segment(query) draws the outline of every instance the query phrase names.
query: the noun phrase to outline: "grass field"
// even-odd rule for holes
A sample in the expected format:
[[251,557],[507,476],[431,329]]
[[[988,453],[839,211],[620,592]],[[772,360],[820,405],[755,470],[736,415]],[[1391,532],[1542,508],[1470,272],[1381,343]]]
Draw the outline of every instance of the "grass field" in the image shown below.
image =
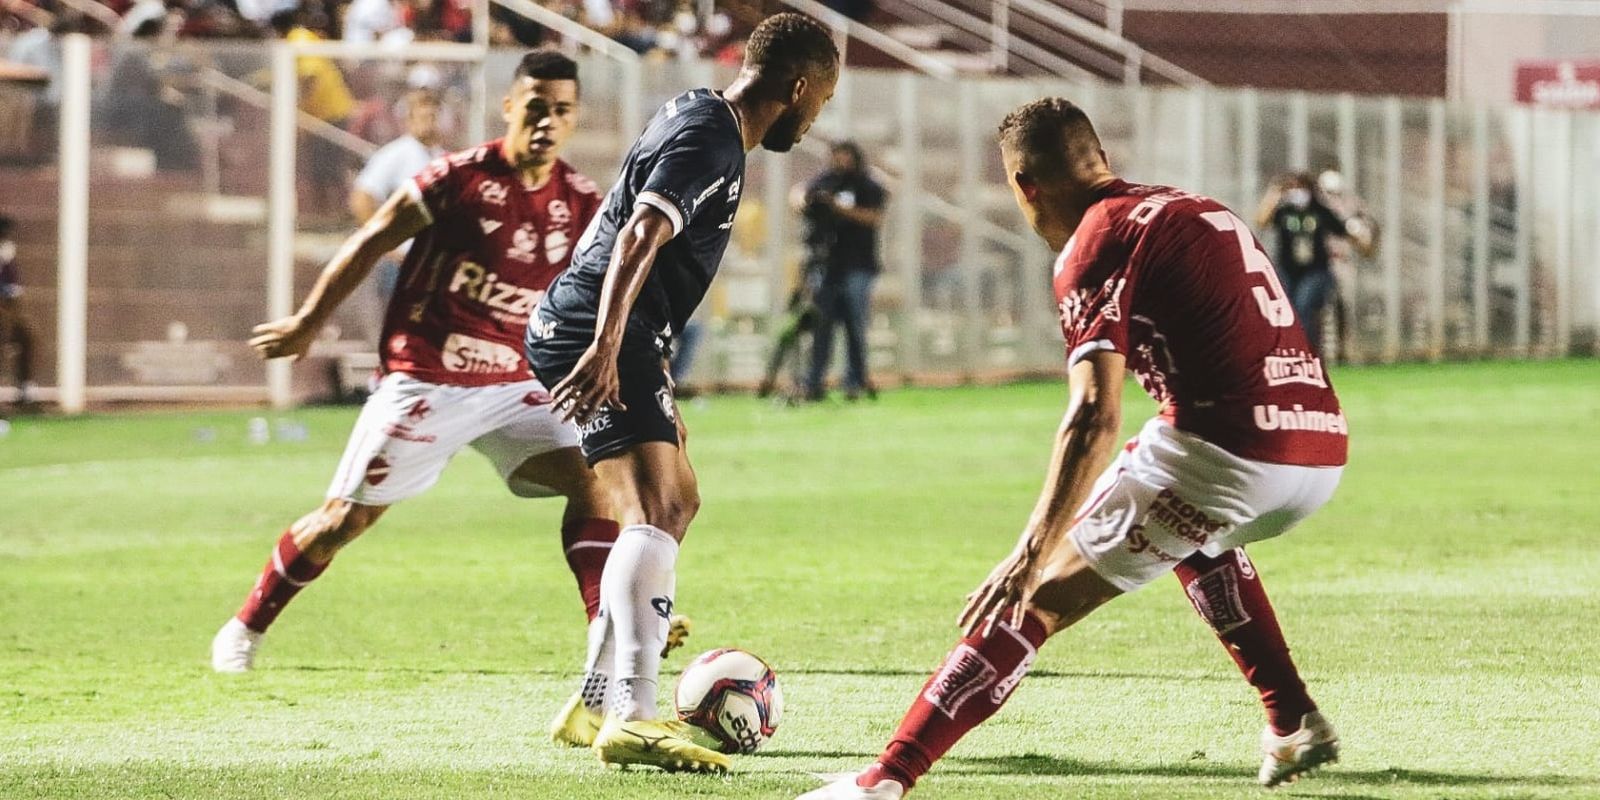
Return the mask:
[[[245,594],[278,532],[321,497],[354,414],[349,408],[295,412],[310,438],[255,447],[245,441],[247,413],[113,415],[72,420],[22,419],[0,443],[0,798],[346,798],[789,798],[817,783],[812,774],[852,769],[872,759],[923,679],[952,642],[960,600],[1009,548],[1032,503],[1065,395],[1060,384],[900,392],[871,405],[783,409],[745,398],[714,399],[685,409],[706,503],[680,561],[678,606],[697,621],[690,651],[737,645],[765,656],[780,673],[789,703],[784,725],[766,752],[740,759],[725,779],[604,770],[588,752],[555,749],[544,740],[545,723],[573,687],[582,653],[582,614],[555,535],[558,503],[512,499],[477,455],[463,455],[433,492],[398,508],[292,605],[269,636],[257,673],[218,677],[207,666],[208,639]],[[1291,535],[1252,548],[1314,694],[1344,733],[1345,762],[1279,794],[1327,798],[1600,798],[1600,485],[1600,364],[1560,363],[1346,369],[1336,375],[1354,431],[1352,464],[1335,502]],[[918,790],[917,798],[1254,798],[1259,705],[1171,579],[1119,600],[1048,646],[1006,710],[960,745]],[[1130,430],[1151,412],[1143,397],[1128,401]]]

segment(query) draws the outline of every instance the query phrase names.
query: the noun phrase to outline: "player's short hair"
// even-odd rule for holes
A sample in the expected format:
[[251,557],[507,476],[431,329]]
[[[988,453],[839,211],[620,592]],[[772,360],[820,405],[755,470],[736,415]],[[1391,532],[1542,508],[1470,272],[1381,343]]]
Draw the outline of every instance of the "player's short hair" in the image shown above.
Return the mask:
[[839,53],[829,29],[811,17],[796,12],[783,12],[767,18],[758,25],[749,37],[745,50],[744,67],[772,77],[788,80],[804,76],[831,74],[838,67]]
[[1058,178],[1064,176],[1071,161],[1086,149],[1096,153],[1101,149],[1101,143],[1086,113],[1074,103],[1059,97],[1047,97],[1024,105],[1009,113],[1000,124],[998,132],[1001,145],[1021,155],[1029,172],[1041,178]]
[[1,214],[0,215],[0,237],[8,235],[11,231],[15,222],[11,217]]
[[561,52],[548,48],[541,48],[529,52],[521,58],[512,80],[519,80],[524,77],[543,80],[578,80],[578,66],[576,62]]

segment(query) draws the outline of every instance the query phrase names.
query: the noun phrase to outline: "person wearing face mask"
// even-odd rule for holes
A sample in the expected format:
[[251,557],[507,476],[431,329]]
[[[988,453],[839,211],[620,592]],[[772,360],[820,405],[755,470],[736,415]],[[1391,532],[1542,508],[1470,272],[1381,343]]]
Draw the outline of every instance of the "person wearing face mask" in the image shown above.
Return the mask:
[[1276,182],[1263,199],[1256,218],[1257,227],[1272,230],[1277,243],[1274,261],[1287,293],[1311,343],[1320,350],[1323,345],[1322,328],[1327,305],[1334,295],[1335,281],[1331,268],[1330,243],[1335,238],[1352,239],[1353,235],[1345,221],[1325,204],[1316,192],[1316,181],[1310,174],[1296,173]]

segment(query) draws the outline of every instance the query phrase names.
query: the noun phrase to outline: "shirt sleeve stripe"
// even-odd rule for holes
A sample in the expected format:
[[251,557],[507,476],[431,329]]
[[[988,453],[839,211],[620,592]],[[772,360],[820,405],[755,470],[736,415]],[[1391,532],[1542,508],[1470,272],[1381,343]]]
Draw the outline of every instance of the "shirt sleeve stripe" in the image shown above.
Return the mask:
[[1066,363],[1070,368],[1093,352],[1104,351],[1117,351],[1113,342],[1107,339],[1098,339],[1082,343],[1071,352]]
[[684,215],[677,205],[665,196],[655,192],[646,191],[640,193],[636,201],[636,205],[647,205],[660,211],[668,217],[673,226],[673,236],[679,235],[685,227]]
[[416,203],[421,210],[427,223],[431,225],[434,221],[433,213],[423,195],[421,188],[415,179],[407,179],[404,184],[404,188],[407,193]]

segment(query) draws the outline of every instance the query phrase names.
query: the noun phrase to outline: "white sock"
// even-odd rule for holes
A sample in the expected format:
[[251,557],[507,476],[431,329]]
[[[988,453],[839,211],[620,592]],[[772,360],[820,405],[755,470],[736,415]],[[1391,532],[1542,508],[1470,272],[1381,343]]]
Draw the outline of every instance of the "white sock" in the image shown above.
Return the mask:
[[606,708],[611,685],[611,672],[614,659],[614,651],[609,614],[602,602],[598,615],[588,626],[588,645],[581,694],[584,705],[591,712],[603,714]]
[[601,599],[611,621],[610,637],[615,649],[611,710],[624,721],[656,719],[657,689],[662,650],[666,641],[675,587],[674,567],[678,549],[677,541],[665,531],[650,525],[632,525],[623,528],[607,560],[601,583]]

